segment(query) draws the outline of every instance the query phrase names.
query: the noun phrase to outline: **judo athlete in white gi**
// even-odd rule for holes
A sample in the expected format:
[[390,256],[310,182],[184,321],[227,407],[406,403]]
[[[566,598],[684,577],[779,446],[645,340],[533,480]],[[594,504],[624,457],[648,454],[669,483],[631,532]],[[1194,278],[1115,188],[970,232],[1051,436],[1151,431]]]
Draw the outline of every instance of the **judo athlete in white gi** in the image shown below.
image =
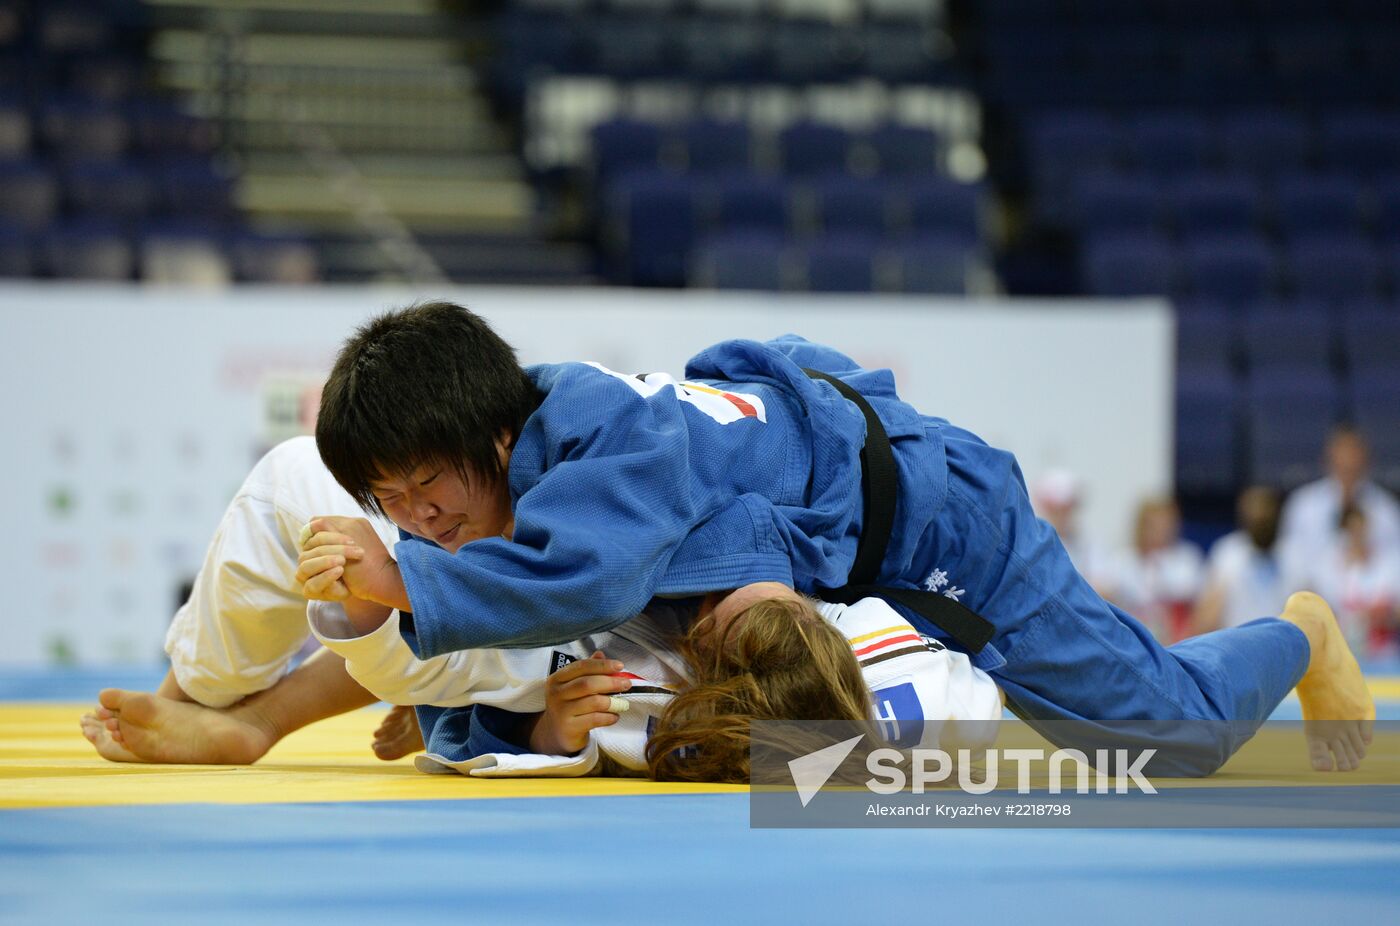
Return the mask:
[[[434,755],[418,760],[424,771],[460,771],[480,776],[644,773],[646,737],[663,709],[687,683],[684,660],[673,648],[691,615],[664,605],[608,633],[546,649],[461,651],[418,661],[399,634],[397,616],[372,634],[355,637],[341,604],[310,602],[311,629],[331,653],[343,657],[350,676],[374,698],[400,705],[424,705],[425,729],[439,732]],[[228,507],[213,538],[189,601],[178,610],[166,637],[173,681],[195,701],[213,708],[228,708],[279,683],[308,639],[307,604],[292,578],[309,511],[354,513],[355,506],[322,465],[312,438],[296,438],[274,448],[256,465]],[[949,720],[944,737],[969,746],[989,737],[999,715],[1002,705],[995,684],[963,655],[921,637],[883,601],[871,600],[850,606],[819,604],[820,613],[850,639],[875,702],[878,722],[898,741],[901,722],[936,734]],[[615,727],[601,726],[568,755],[531,754],[528,745],[496,740],[478,723],[475,738],[454,739],[454,722],[470,720],[471,712],[432,710],[477,705],[480,712],[498,708],[500,718],[545,712],[547,676],[573,662],[587,663],[597,650],[627,669],[616,676],[630,679]],[[128,759],[117,718],[102,710],[83,719],[85,733],[109,758]],[[387,721],[375,745],[383,758],[412,752],[422,743],[400,716]]]

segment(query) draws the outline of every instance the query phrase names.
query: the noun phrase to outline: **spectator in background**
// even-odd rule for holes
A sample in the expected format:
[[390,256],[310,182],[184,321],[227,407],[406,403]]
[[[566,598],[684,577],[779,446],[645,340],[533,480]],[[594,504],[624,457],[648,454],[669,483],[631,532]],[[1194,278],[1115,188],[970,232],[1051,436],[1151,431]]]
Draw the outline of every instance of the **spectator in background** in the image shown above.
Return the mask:
[[1192,609],[1202,585],[1204,557],[1199,547],[1182,539],[1179,508],[1173,499],[1161,497],[1148,499],[1140,505],[1136,519],[1133,548],[1117,558],[1110,572],[1103,595],[1143,623],[1163,642],[1172,642],[1186,636]]
[[1305,575],[1313,573],[1316,566],[1329,551],[1345,508],[1353,505],[1361,510],[1369,527],[1371,544],[1380,556],[1400,554],[1400,505],[1392,495],[1368,479],[1369,449],[1364,436],[1353,427],[1344,424],[1333,431],[1326,447],[1327,476],[1294,490],[1283,508],[1280,540],[1289,571]]
[[1295,590],[1285,573],[1278,548],[1281,501],[1279,493],[1270,487],[1254,486],[1243,491],[1237,502],[1238,529],[1217,541],[1211,549],[1207,563],[1205,586],[1194,612],[1192,635],[1240,625],[1259,618],[1279,614],[1289,594]]
[[1082,494],[1078,478],[1070,471],[1057,469],[1048,472],[1032,486],[1033,506],[1038,516],[1053,527],[1077,571],[1102,595],[1107,579],[1108,559],[1103,550],[1080,530],[1078,514],[1082,500]]
[[1393,649],[1398,607],[1400,603],[1400,550],[1383,550],[1376,545],[1366,512],[1360,505],[1351,504],[1342,509],[1337,529],[1331,533],[1331,542],[1325,554],[1316,561],[1310,570],[1299,575],[1300,585],[1306,583],[1333,604],[1339,624],[1354,652],[1374,656],[1383,655]]

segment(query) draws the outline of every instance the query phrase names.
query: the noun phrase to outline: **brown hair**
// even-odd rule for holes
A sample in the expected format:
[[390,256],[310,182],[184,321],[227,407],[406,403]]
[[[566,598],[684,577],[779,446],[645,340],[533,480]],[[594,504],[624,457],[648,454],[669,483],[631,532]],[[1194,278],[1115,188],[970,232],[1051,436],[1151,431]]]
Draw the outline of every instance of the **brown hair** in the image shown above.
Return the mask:
[[835,720],[869,724],[871,715],[869,693],[850,643],[838,629],[824,621],[808,601],[774,597],[754,604],[728,624],[721,639],[708,646],[701,643],[710,630],[708,616],[698,620],[678,645],[694,683],[674,698],[661,715],[647,745],[649,774],[655,780],[747,783],[749,779],[750,722],[757,720]]

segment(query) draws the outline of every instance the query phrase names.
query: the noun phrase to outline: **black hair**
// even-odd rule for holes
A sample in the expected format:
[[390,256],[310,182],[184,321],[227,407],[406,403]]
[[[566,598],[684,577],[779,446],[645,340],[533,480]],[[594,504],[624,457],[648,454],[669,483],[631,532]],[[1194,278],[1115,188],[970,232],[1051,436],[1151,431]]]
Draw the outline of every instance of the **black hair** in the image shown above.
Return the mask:
[[517,361],[515,351],[482,320],[464,307],[448,302],[429,302],[382,314],[360,327],[341,349],[324,389],[315,430],[320,457],[339,484],[367,511],[381,510],[370,485],[385,476],[405,477],[424,464],[442,460],[465,478],[503,479],[506,474],[496,450],[495,439],[505,431],[511,444],[540,400],[537,390]]

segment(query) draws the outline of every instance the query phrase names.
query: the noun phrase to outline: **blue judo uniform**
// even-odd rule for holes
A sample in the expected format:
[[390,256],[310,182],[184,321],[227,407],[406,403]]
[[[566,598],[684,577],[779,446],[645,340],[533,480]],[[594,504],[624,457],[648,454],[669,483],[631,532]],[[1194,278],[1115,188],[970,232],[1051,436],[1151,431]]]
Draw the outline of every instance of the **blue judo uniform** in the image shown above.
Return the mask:
[[[414,614],[406,638],[421,658],[464,648],[548,646],[617,626],[659,596],[676,597],[776,580],[806,592],[845,585],[855,556],[863,518],[859,454],[867,427],[860,411],[829,384],[809,379],[803,367],[834,374],[866,397],[886,429],[898,467],[899,506],[877,584],[938,592],[955,598],[993,623],[995,636],[973,661],[997,678],[1012,710],[1059,744],[1090,747],[1102,742],[1127,745],[1120,721],[1164,721],[1143,743],[1165,748],[1149,769],[1158,774],[1206,774],[1228,758],[1300,679],[1309,658],[1307,638],[1295,626],[1270,617],[1163,648],[1141,624],[1097,595],[1075,569],[1052,528],[1034,516],[1016,459],[941,419],[922,415],[898,398],[889,370],[864,370],[836,351],[790,335],[770,342],[728,341],[692,358],[680,383],[662,375],[626,375],[583,363],[534,366],[527,370],[544,398],[518,436],[508,468],[515,523],[513,541],[487,538],[452,553],[408,535],[395,550]],[[511,749],[488,712],[424,711],[424,734],[449,755]],[[917,614],[900,611],[931,636],[947,637]]]

